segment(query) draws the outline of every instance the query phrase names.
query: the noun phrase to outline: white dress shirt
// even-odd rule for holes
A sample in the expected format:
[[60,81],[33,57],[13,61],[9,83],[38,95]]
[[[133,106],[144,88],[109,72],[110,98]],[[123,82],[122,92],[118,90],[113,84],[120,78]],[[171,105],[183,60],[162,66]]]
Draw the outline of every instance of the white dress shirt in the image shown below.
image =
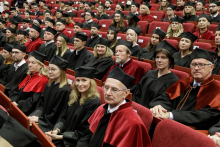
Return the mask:
[[121,104],[113,108],[110,108],[110,105],[108,105],[108,113],[111,113],[117,110],[118,110],[119,106],[120,106],[126,103],[126,100],[124,100]]
[[15,71],[21,66],[27,62],[23,59],[20,63],[16,65],[16,63],[14,64],[15,70]]

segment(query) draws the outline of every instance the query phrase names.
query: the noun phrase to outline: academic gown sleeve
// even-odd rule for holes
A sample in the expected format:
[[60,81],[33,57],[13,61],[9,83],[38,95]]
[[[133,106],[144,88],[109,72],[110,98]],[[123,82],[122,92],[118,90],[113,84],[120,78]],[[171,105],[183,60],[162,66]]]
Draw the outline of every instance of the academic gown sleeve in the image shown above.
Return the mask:
[[213,126],[208,130],[210,134],[210,135],[214,135],[216,132],[220,132],[220,119],[219,122]]
[[97,66],[96,71],[94,76],[96,76],[94,77],[100,80],[102,80],[102,79],[105,75],[106,73],[111,67],[112,66],[114,65],[114,61],[112,60],[113,61],[108,61],[102,62]]
[[6,37],[1,31],[0,40],[0,47],[3,47],[5,45],[6,41]]

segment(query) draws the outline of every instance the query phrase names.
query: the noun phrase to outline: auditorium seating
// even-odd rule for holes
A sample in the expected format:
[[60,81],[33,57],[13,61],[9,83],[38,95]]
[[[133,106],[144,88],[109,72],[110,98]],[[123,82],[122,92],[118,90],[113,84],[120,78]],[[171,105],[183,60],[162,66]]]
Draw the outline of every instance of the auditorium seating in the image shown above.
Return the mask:
[[154,20],[159,20],[163,19],[165,14],[164,13],[163,11],[150,11],[150,14],[156,19]]
[[99,33],[99,37],[103,38],[107,38],[107,32],[105,32],[99,31],[98,35]]
[[10,113],[11,107],[11,101],[1,90],[0,93],[0,105],[2,105],[7,111],[8,112]]
[[150,41],[150,37],[140,36],[138,36],[137,43],[141,48],[143,48],[147,46],[147,45]]
[[148,22],[146,21],[139,21],[137,24],[139,25],[142,31],[142,34],[145,35],[148,27]]
[[209,31],[211,31],[213,33],[215,33],[218,25],[216,24],[210,24],[209,29],[208,27]]
[[91,33],[90,30],[83,30],[81,31],[88,36],[89,39],[91,37]]
[[126,40],[126,34],[118,33],[117,36],[117,40],[121,39]]
[[177,40],[169,39],[164,39],[168,42],[177,49],[178,49],[178,41]]
[[73,19],[71,19],[75,22],[83,23],[84,19],[81,17],[73,17]]
[[135,60],[133,60],[133,61],[141,66],[145,71],[146,72],[150,70],[151,70],[151,64],[149,63],[139,61]]
[[167,28],[169,27],[169,22],[151,22],[150,26],[149,24],[148,34],[152,34],[153,30],[158,29],[160,29],[166,32],[167,32]]
[[189,32],[193,33],[195,26],[193,23],[182,23],[184,31],[185,32],[189,31]]
[[189,74],[185,72],[173,69],[170,69],[170,71],[171,71],[180,79],[186,78],[189,77]]
[[101,30],[103,30],[107,31],[111,24],[112,20],[107,20],[103,19],[99,21],[99,25],[101,26]]
[[211,50],[212,48],[211,44],[207,43],[199,42],[194,42],[194,50],[196,48],[200,48],[208,50]]
[[97,89],[100,95],[100,99],[102,105],[103,104],[105,103],[104,98],[104,91],[102,87],[98,86],[97,85]]

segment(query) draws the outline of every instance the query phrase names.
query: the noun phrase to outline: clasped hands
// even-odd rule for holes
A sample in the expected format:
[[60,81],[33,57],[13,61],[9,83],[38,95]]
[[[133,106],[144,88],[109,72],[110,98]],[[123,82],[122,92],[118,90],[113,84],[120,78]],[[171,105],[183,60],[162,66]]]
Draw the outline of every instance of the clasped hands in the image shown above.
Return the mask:
[[149,110],[151,111],[153,116],[163,119],[169,119],[170,118],[170,114],[171,113],[167,112],[167,110],[160,105],[158,105],[154,107]]
[[52,130],[54,131],[45,132],[46,136],[52,141],[53,140],[59,140],[63,139],[63,135],[58,135],[57,136],[58,132],[57,130]]

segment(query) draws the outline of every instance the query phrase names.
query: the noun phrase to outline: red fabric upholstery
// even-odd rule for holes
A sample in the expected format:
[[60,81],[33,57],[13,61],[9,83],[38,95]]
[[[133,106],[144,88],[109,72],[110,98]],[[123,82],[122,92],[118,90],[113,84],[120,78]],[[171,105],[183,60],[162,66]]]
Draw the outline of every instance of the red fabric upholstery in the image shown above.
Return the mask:
[[131,12],[129,11],[122,11],[125,15],[126,16]]
[[166,119],[167,120],[162,120],[156,127],[155,131],[154,132],[152,143],[152,147],[216,147],[214,142],[211,139],[204,135],[184,125],[179,123],[172,120]]
[[216,24],[210,24],[210,27],[208,28],[211,32],[215,34],[216,30],[218,25]]
[[75,22],[83,23],[84,19],[81,17],[74,17],[72,20]]
[[51,10],[53,17],[55,15],[56,11],[56,9],[51,9],[50,12]]
[[175,11],[174,14],[180,17],[183,17],[183,11]]
[[212,48],[211,44],[207,43],[199,42],[194,42],[194,50],[196,47],[208,50],[211,50]]
[[95,14],[96,16],[97,14],[97,10],[92,10]]
[[99,21],[99,25],[101,26],[101,29],[107,31],[111,24],[112,20],[109,20],[103,19]]
[[108,10],[110,11],[106,10],[106,14],[110,17],[116,12],[114,11]]
[[89,39],[91,37],[91,33],[90,30],[82,30],[82,32],[86,34],[88,37]]
[[174,69],[170,69],[170,71],[172,71],[179,79],[183,79],[184,78],[189,77],[189,74],[185,72],[176,70]]
[[75,80],[75,76],[68,74],[66,74],[68,81],[68,82],[71,86]]
[[151,64],[149,63],[144,62],[135,60],[132,61],[135,62],[141,66],[145,71],[146,72],[150,70],[151,70]]
[[163,11],[150,11],[150,14],[156,19],[154,20],[159,20],[163,19],[165,14],[164,13]]
[[158,28],[166,32],[167,32],[167,28],[169,27],[169,22],[158,22],[155,21],[151,22],[151,23],[148,30],[148,34],[152,34],[153,30],[157,29]]
[[126,40],[126,34],[118,33],[117,36],[118,41],[120,39]]
[[140,36],[138,36],[137,45],[138,43],[140,47],[143,48],[147,46],[148,42],[150,42],[150,37]]
[[110,8],[111,6],[111,10],[115,11],[116,4],[111,4]]
[[107,36],[107,32],[103,32],[99,31],[98,35],[99,33],[99,37],[106,38]]
[[97,89],[100,95],[100,100],[102,105],[103,104],[105,103],[104,98],[104,92],[103,88],[102,88],[98,86],[97,85]]
[[52,4],[52,9],[56,9],[54,10],[60,9],[60,4]]
[[184,31],[185,32],[189,31],[189,32],[193,33],[195,25],[192,23],[182,23]]
[[93,20],[92,18],[93,22],[98,23],[99,22],[97,18],[93,18]]
[[169,39],[164,39],[167,41],[177,49],[178,47],[178,41],[177,40]]
[[64,28],[72,35],[69,37],[73,37],[75,35],[74,32],[73,28]]
[[80,8],[79,7],[79,4],[73,4],[73,8],[76,9]]
[[[156,10],[158,10],[160,6],[159,4],[149,4]],[[152,3],[153,3],[153,2],[152,1]]]
[[[197,16],[199,17],[203,12],[203,11],[195,11]],[[205,10],[204,13],[207,14],[207,12]]]
[[125,5],[126,1],[127,0],[118,0],[118,3],[123,3],[121,4]]
[[145,35],[148,27],[148,22],[146,21],[139,21],[137,24],[139,25],[142,31],[142,34]]
[[[47,4],[55,4],[55,0],[51,0],[47,2],[49,3]],[[59,3],[59,5],[60,5],[60,4]]]
[[86,12],[83,10],[78,10],[77,15],[77,17],[81,17],[81,14],[84,14]]

